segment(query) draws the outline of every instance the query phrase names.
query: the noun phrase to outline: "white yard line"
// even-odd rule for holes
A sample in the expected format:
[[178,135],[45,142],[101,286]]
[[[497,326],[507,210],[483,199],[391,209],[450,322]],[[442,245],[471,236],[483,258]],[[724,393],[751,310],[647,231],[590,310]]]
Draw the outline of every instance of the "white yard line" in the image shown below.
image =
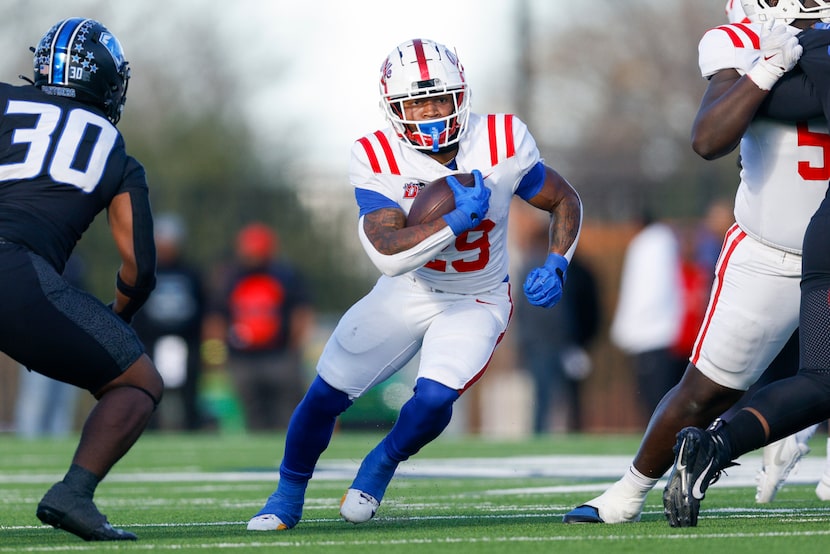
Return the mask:
[[[498,478],[502,479],[553,478],[605,480],[609,482],[571,485],[567,488],[553,487],[547,489],[553,492],[584,491],[602,490],[624,473],[631,461],[630,456],[527,456],[487,458],[422,459],[416,458],[402,464],[396,473],[397,478],[441,477],[454,478]],[[189,472],[114,472],[107,477],[107,482],[180,482],[184,483],[201,482],[275,482],[278,478],[277,471],[240,471],[202,472],[196,470]],[[761,465],[761,456],[755,453],[739,460],[740,465],[726,470],[726,476],[713,486],[754,486],[756,477]],[[313,479],[331,481],[352,479],[358,467],[359,460],[328,460],[319,464]],[[817,483],[826,463],[824,457],[807,455],[786,482],[802,484]],[[38,473],[0,474],[0,484],[27,484],[50,483],[60,479],[63,475]],[[528,489],[515,489],[522,492]]]

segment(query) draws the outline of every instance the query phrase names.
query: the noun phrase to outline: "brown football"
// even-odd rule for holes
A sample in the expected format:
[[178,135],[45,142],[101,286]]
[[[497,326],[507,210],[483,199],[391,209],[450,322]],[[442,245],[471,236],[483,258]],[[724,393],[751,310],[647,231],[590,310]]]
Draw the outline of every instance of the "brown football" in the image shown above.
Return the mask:
[[[455,209],[454,195],[444,176],[428,183],[420,190],[411,205],[406,222],[407,227],[430,222],[450,212]],[[458,173],[453,175],[464,187],[473,187],[475,179],[471,173]]]

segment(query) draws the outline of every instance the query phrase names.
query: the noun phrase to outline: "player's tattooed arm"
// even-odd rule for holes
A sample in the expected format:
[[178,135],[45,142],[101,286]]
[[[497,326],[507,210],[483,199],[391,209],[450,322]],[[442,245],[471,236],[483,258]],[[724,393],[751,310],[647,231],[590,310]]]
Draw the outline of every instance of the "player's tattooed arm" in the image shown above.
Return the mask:
[[393,255],[411,249],[426,239],[447,226],[446,221],[440,217],[434,221],[406,228],[406,216],[402,210],[394,208],[381,208],[365,215],[363,225],[364,232],[378,252],[385,255]]
[[582,204],[578,194],[568,182],[557,172],[551,168],[546,166],[545,182],[539,192],[529,200],[530,204],[551,214],[550,234],[550,252],[564,255],[572,251],[578,239],[582,222]]

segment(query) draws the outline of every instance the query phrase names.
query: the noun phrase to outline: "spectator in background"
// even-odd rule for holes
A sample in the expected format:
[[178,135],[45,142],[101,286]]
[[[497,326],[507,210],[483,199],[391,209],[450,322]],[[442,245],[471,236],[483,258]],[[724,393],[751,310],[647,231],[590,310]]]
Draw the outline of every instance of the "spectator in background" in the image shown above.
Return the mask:
[[239,232],[236,241],[236,258],[223,294],[221,311],[228,349],[228,366],[243,409],[247,429],[255,431],[268,431],[286,428],[292,412],[303,396],[306,385],[302,364],[303,349],[309,338],[314,324],[314,314],[310,297],[304,278],[293,266],[279,257],[280,246],[277,234],[265,224],[257,222],[248,225]]
[[[590,269],[583,265],[577,251],[570,264],[561,302],[549,310],[533,305],[522,295],[515,295],[515,316],[517,353],[521,366],[529,372],[534,382],[533,428],[534,434],[544,434],[560,428],[570,432],[581,430],[580,384],[591,372],[591,362],[586,349],[597,332],[599,324],[599,302],[596,281]],[[525,258],[531,263],[520,270],[520,274],[527,274],[548,250],[548,228],[546,224],[531,236]]]
[[630,356],[636,372],[637,392],[644,419],[648,418],[664,394],[681,379],[687,360],[676,353],[675,343],[681,329],[684,307],[679,240],[674,230],[666,223],[654,220],[650,213],[644,211],[638,220],[639,230],[627,247],[623,265],[618,301],[610,332],[612,342]]
[[[693,225],[685,225],[675,228],[679,242],[679,250],[681,305],[680,323],[673,346],[674,353],[684,361],[690,356],[701,324],[704,318],[709,299],[711,286],[714,274],[714,264],[718,259],[711,260],[707,255],[702,254],[701,243],[706,241],[700,231],[705,228],[708,236],[709,223],[705,220]],[[721,243],[716,243],[719,251]]]
[[724,237],[734,222],[734,209],[732,200],[719,199],[710,203],[696,232],[695,258],[698,265],[708,271],[710,283],[714,276],[714,270],[719,257]]
[[157,255],[157,284],[142,311],[135,315],[133,326],[149,352],[164,380],[165,386],[165,401],[155,413],[149,428],[197,430],[203,428],[208,422],[199,405],[199,386],[202,369],[200,350],[206,299],[200,272],[184,260],[183,253],[186,230],[183,220],[175,214],[160,214],[155,221],[154,233]]
[[[28,369],[21,364],[18,391],[15,406],[15,431],[17,435],[26,438],[35,438],[47,436],[56,437],[68,436],[73,430],[80,389],[63,382],[52,379]],[[85,289],[84,277],[85,267],[78,254],[73,253],[68,260],[62,275],[71,286],[81,289]]]

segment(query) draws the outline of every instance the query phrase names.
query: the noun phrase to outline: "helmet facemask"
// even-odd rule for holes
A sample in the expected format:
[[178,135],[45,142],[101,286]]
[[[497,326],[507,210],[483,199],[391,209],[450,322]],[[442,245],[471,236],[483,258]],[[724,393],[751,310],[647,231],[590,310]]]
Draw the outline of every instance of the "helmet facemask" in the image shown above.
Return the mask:
[[740,0],[746,14],[751,21],[757,23],[765,23],[772,20],[780,20],[788,24],[792,23],[797,19],[803,19],[820,20],[824,22],[830,22],[830,0]]
[[[455,54],[446,47],[429,40],[416,39],[401,44],[387,58],[382,67],[380,84],[381,106],[387,118],[398,137],[408,145],[420,151],[440,152],[456,144],[465,130],[470,110],[470,92],[464,77],[463,69]],[[453,110],[449,115],[436,119],[418,121],[407,119],[404,103],[409,100],[433,98],[442,96],[451,96],[453,103]]]
[[465,127],[469,114],[469,106],[466,100],[467,93],[464,89],[455,91],[426,93],[417,98],[439,97],[446,95],[451,96],[453,103],[453,110],[449,115],[441,118],[426,120],[415,120],[407,119],[404,103],[417,97],[408,97],[397,99],[385,99],[385,104],[387,111],[387,117],[398,135],[407,140],[410,145],[417,149],[438,152],[457,143],[461,135],[461,130]]

